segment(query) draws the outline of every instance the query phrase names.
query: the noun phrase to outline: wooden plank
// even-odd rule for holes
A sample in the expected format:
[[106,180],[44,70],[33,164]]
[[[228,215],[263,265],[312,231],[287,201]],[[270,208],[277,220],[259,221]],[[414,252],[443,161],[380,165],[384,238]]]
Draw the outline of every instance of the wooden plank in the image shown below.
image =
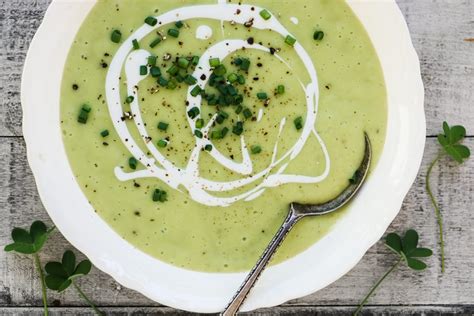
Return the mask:
[[[463,41],[467,38],[473,37],[471,24],[474,13],[474,0],[451,0],[447,1],[427,0],[397,0],[409,24],[415,47],[420,55],[423,77],[426,87],[426,111],[429,135],[438,134],[442,120],[447,120],[451,123],[464,124],[472,135],[474,131],[474,109],[472,105],[474,94],[474,42]],[[50,0],[0,0],[0,136],[21,135],[20,79],[23,63],[29,43],[36,29],[39,25]]]
[[[369,306],[364,309],[363,315],[379,315],[381,314],[394,316],[415,315],[472,315],[474,308],[470,306],[389,306]],[[261,310],[254,312],[240,314],[244,315],[273,316],[316,315],[339,316],[351,316],[356,306],[318,306],[314,307],[288,306]],[[163,315],[188,316],[196,314],[175,310],[170,308],[162,307],[103,307],[100,309],[110,316],[141,315],[141,316],[152,315],[154,316]],[[69,315],[94,315],[89,308],[81,307],[55,307],[51,309],[50,316]],[[18,308],[6,308],[2,310],[2,315],[29,316],[39,316],[43,315],[41,308],[16,307]]]
[[[458,305],[463,304],[474,305],[474,237],[474,215],[472,208],[474,201],[474,158],[460,167],[442,160],[442,167],[433,174],[433,188],[444,210],[446,231],[447,271],[443,276],[440,271],[438,257],[433,257],[427,260],[430,266],[427,271],[418,273],[403,268],[390,276],[370,301],[370,304],[385,305]],[[39,200],[33,179],[25,158],[25,149],[22,138],[0,138],[0,172],[0,215],[3,219],[0,223],[0,246],[10,242],[9,233],[14,226],[28,226],[33,219],[40,219],[50,222]],[[393,263],[395,259],[382,244],[378,243],[374,246],[357,266],[348,274],[327,288],[315,294],[290,302],[284,306],[341,305],[356,305],[374,283]],[[407,197],[400,213],[390,229],[399,231],[414,227],[421,233],[421,244],[437,250],[437,228],[435,218],[424,189],[424,176],[428,164],[437,153],[438,147],[435,139],[429,139],[420,175]],[[39,284],[30,259],[25,257],[0,251],[0,306],[6,307],[25,306],[41,306]],[[137,293],[119,286],[114,280],[105,274],[94,269],[91,276],[81,281],[81,286],[100,306],[159,306]],[[42,261],[58,259],[57,254],[71,247],[59,234],[55,234],[42,255]],[[60,295],[50,293],[50,301],[67,306],[83,306],[84,304],[73,290]],[[474,149],[474,139],[467,140],[467,145]]]

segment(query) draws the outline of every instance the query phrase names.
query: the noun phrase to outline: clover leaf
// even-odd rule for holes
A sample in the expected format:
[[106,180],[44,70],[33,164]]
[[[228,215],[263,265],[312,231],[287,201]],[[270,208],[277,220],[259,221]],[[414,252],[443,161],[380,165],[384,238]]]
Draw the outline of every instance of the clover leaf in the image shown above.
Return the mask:
[[385,243],[390,249],[401,257],[411,269],[418,270],[423,270],[428,266],[423,262],[417,258],[428,257],[432,255],[432,251],[427,248],[418,248],[418,233],[414,230],[408,230],[402,238],[397,233],[391,233],[387,235]]
[[76,258],[73,252],[68,250],[63,255],[61,262],[50,262],[46,264],[45,269],[47,274],[45,280],[46,280],[46,284],[49,289],[61,292],[68,288],[72,283],[74,279],[80,276],[86,275],[90,272],[92,265],[90,261],[86,259],[82,261],[76,266]]
[[368,301],[370,297],[385,279],[389,275],[398,267],[401,262],[405,262],[407,266],[414,270],[424,270],[427,266],[425,263],[418,259],[419,258],[428,257],[432,255],[431,249],[418,247],[418,233],[414,230],[411,229],[406,232],[404,236],[402,237],[395,233],[391,233],[386,236],[385,245],[396,254],[399,258],[385,274],[378,280],[361,302],[353,315],[356,316],[361,312],[364,306]]
[[459,143],[465,138],[466,134],[466,129],[462,126],[457,125],[450,127],[447,122],[443,122],[443,130],[444,134],[438,134],[438,141],[449,156],[459,163],[461,163],[466,159],[470,157],[470,151],[468,147]]
[[42,248],[47,239],[51,233],[54,229],[54,227],[48,230],[45,224],[41,221],[34,221],[30,227],[29,231],[22,228],[13,228],[11,235],[13,243],[9,244],[4,247],[4,251],[9,252],[14,251],[23,254],[35,254],[39,252]]

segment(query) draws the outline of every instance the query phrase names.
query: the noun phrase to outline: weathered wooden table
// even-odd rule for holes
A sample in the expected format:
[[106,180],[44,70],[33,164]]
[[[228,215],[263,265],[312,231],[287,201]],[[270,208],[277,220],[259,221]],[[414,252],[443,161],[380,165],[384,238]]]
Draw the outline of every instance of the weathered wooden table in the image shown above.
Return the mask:
[[[443,275],[439,267],[437,240],[438,230],[434,214],[424,188],[424,177],[428,165],[439,149],[436,138],[443,120],[466,126],[469,136],[465,144],[474,150],[474,42],[466,39],[474,38],[474,0],[397,0],[409,24],[415,46],[420,56],[423,77],[426,88],[426,109],[428,132],[424,161],[419,175],[390,231],[401,231],[414,227],[420,232],[422,243],[435,250],[435,255],[428,260],[429,267],[425,272],[416,273],[404,268],[391,275],[371,299],[365,313],[398,315],[427,314],[474,314],[474,158],[460,167],[446,160],[435,171],[433,179],[434,192],[438,197],[443,210],[446,242],[447,270]],[[0,246],[10,242],[10,231],[15,226],[28,226],[34,218],[50,222],[38,196],[32,174],[28,166],[21,128],[20,85],[22,66],[29,43],[41,20],[50,0],[0,0],[0,239]],[[289,302],[279,307],[255,312],[256,315],[322,314],[335,315],[350,315],[361,298],[393,262],[394,256],[388,256],[388,250],[379,241],[351,272],[324,290],[309,296]],[[42,315],[42,306],[39,283],[30,258],[0,251],[0,315]],[[105,312],[112,315],[141,314],[187,314],[156,304],[137,293],[122,287],[104,273],[93,269],[92,275],[82,280],[81,285]],[[73,290],[60,295],[49,293],[53,314],[86,314],[91,312]],[[58,258],[54,256],[71,247],[59,234],[55,234],[42,257],[44,261]]]

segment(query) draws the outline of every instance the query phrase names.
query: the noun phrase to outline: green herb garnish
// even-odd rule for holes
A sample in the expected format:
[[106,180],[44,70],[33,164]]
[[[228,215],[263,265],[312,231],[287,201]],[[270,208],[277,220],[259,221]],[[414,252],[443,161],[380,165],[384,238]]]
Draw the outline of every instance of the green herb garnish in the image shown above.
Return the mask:
[[204,126],[204,119],[198,119],[197,121],[196,119],[195,127],[199,129],[203,128]]
[[261,146],[257,145],[255,145],[251,147],[251,153],[254,154],[258,154],[262,152],[262,150]]
[[397,268],[402,261],[410,268],[417,271],[424,270],[427,266],[426,264],[418,259],[416,258],[429,257],[432,255],[432,251],[427,248],[418,248],[418,233],[414,230],[408,230],[402,239],[397,233],[391,233],[386,236],[385,242],[386,246],[398,256],[398,260],[394,264],[373,287],[362,301],[354,314],[354,316],[358,315],[370,297],[387,276]]
[[134,100],[134,96],[128,96],[125,100],[126,103],[129,104],[133,102]]
[[134,170],[137,168],[138,162],[136,158],[134,157],[130,157],[128,161],[129,167]]
[[157,56],[151,55],[150,55],[147,60],[148,60],[148,65],[151,66],[156,66],[157,58]]
[[139,43],[135,38],[132,42],[133,48],[136,50],[138,50],[140,47]]
[[239,136],[243,133],[244,130],[243,126],[243,122],[239,121],[233,126],[232,132],[236,135]]
[[157,22],[158,22],[156,18],[151,16],[148,17],[143,21],[147,24],[151,26],[156,26]]
[[303,128],[303,119],[300,115],[300,117],[298,117],[294,120],[294,124],[296,129],[299,130]]
[[187,112],[188,116],[192,119],[196,118],[200,113],[200,111],[198,107],[194,107],[192,108]]
[[159,122],[157,127],[158,127],[159,130],[163,131],[167,131],[167,130],[169,126],[169,124],[165,122],[161,122],[163,121]]
[[220,65],[220,59],[218,58],[212,58],[210,59],[209,60],[209,65],[214,68]]
[[157,146],[161,148],[163,148],[167,147],[168,143],[168,141],[164,139],[160,139],[157,143]]
[[277,93],[275,94],[281,95],[285,93],[285,86],[283,85],[278,85],[275,91]]
[[113,30],[111,34],[111,41],[115,43],[119,43],[121,41],[122,35],[120,31],[118,30]]
[[161,37],[157,37],[156,39],[151,42],[149,46],[151,47],[149,48],[153,48],[157,46],[162,40],[162,38]]
[[313,35],[313,39],[317,41],[321,41],[324,37],[324,35],[325,35],[323,31],[318,31],[320,30],[316,31],[315,31]]
[[161,71],[159,67],[155,66],[152,66],[150,69],[150,73],[153,78],[157,78],[161,75]]
[[201,93],[202,89],[197,85],[191,90],[190,94],[194,97],[196,97]]
[[40,252],[55,227],[48,229],[44,223],[40,221],[34,221],[30,227],[29,231],[22,228],[14,228],[11,233],[13,243],[9,244],[4,247],[4,251],[9,252],[16,252],[22,254],[33,255],[33,257],[36,269],[41,281],[42,291],[42,297],[44,309],[44,315],[48,315],[46,284],[43,271],[38,253]]
[[266,9],[262,9],[264,10],[260,11],[260,13],[259,13],[261,17],[265,20],[269,20],[271,18],[271,14]]
[[176,23],[175,21],[175,26],[178,28],[182,28],[184,25],[185,24],[181,21],[177,21]]
[[462,126],[454,126],[450,127],[447,122],[443,122],[443,134],[438,135],[438,141],[443,149],[431,163],[428,169],[426,177],[426,189],[434,208],[439,228],[439,237],[441,261],[441,267],[443,274],[445,270],[445,256],[444,249],[443,226],[441,211],[439,206],[432,192],[430,184],[430,177],[434,167],[439,160],[445,156],[448,156],[460,164],[470,157],[470,151],[468,147],[461,144],[466,135],[466,129]]
[[82,124],[86,124],[90,113],[91,111],[91,107],[87,104],[83,104],[79,113],[77,121]]
[[175,38],[179,37],[179,33],[180,33],[178,29],[170,28],[167,33],[170,36]]
[[106,128],[106,130],[101,131],[100,135],[103,137],[105,137],[109,136],[109,132]]
[[146,76],[148,73],[148,67],[145,65],[141,65],[143,66],[140,66],[139,72],[141,76]]
[[268,95],[264,92],[261,92],[257,93],[257,98],[260,100],[264,100],[268,99]]
[[76,283],[75,280],[79,277],[87,275],[91,271],[92,265],[88,259],[79,262],[76,267],[76,257],[72,251],[65,251],[62,257],[62,262],[48,262],[45,266],[46,275],[45,280],[47,287],[52,290],[56,291],[60,293],[62,292],[72,285],[78,293],[91,307],[97,315],[106,315],[98,309],[95,305],[85,294]]
[[153,193],[152,200],[155,202],[162,202],[162,203],[167,201],[167,192],[163,190],[157,189],[155,189]]
[[288,45],[293,47],[296,42],[296,39],[290,35],[287,35],[285,39],[285,43],[288,44]]
[[212,151],[213,147],[211,144],[207,144],[206,146],[205,144],[204,150],[209,152]]

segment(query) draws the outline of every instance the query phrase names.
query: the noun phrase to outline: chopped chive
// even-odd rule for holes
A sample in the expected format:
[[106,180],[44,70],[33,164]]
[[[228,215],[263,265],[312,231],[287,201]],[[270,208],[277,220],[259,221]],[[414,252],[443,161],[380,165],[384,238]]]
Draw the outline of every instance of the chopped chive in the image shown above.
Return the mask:
[[150,73],[153,78],[157,78],[161,75],[161,71],[159,67],[155,66],[152,66],[150,69]]
[[141,65],[143,66],[140,66],[139,72],[141,76],[144,76],[148,74],[148,67],[145,65]]
[[135,38],[132,42],[133,47],[136,51],[137,50],[140,48],[139,43]]
[[158,80],[158,84],[163,87],[167,87],[168,83],[169,83],[168,80],[167,81],[164,77],[160,76]]
[[149,46],[152,48],[156,47],[162,40],[162,38],[161,37],[157,37],[156,39],[151,42]]
[[85,111],[85,112],[89,113],[91,112],[91,108],[90,105],[86,104],[83,104],[81,110]]
[[246,81],[244,76],[242,75],[238,75],[238,83],[242,85],[245,84]]
[[247,119],[253,116],[253,114],[249,108],[245,108],[243,111],[243,114],[246,119]]
[[203,138],[203,134],[200,130],[196,129],[194,132],[194,135],[198,138],[202,139]]
[[323,31],[315,31],[315,33],[313,35],[313,39],[317,41],[321,41],[324,37],[324,35],[325,35]]
[[240,69],[244,71],[248,71],[250,66],[250,60],[245,58],[246,59],[242,59],[242,62],[240,66]]
[[157,142],[157,146],[160,148],[164,148],[167,147],[168,143],[165,139],[161,139]]
[[213,58],[209,59],[209,62],[210,66],[214,68],[215,67],[219,66],[220,64],[220,59],[218,58]]
[[303,119],[300,115],[300,117],[298,117],[294,120],[294,124],[297,130],[299,130],[303,128]]
[[234,73],[230,73],[232,74],[229,74],[227,78],[230,83],[233,83],[237,81],[238,79],[238,75]]
[[276,94],[277,94],[281,95],[285,93],[285,86],[283,85],[278,85],[276,89]]
[[169,80],[167,84],[167,88],[171,90],[172,90],[176,89],[177,85],[177,83],[173,80]]
[[219,111],[216,118],[216,122],[219,124],[222,124],[229,116],[229,114],[223,111]]
[[192,65],[196,66],[197,65],[198,65],[200,58],[199,56],[193,56],[191,61]]
[[107,137],[109,135],[109,131],[107,129],[102,131],[101,131],[100,135],[103,137]]
[[89,113],[90,112],[88,112],[82,108],[80,111],[79,115],[78,116],[77,121],[82,124],[86,124],[88,119]]
[[177,66],[183,69],[187,69],[189,67],[190,63],[190,62],[187,58],[181,57],[178,60],[177,65],[179,65]]
[[155,202],[162,202],[162,203],[167,201],[167,192],[163,190],[157,189],[155,189],[153,193],[152,200]]
[[176,65],[172,65],[167,71],[167,73],[168,73],[173,76],[177,74],[179,70],[177,66]]
[[271,18],[271,14],[265,9],[261,10],[263,11],[259,11],[261,12],[259,13],[261,17],[265,20],[269,20]]
[[163,131],[167,131],[167,130],[169,126],[169,124],[165,122],[161,122],[163,121],[159,122],[157,128],[158,126],[158,129]]
[[188,116],[192,119],[196,118],[200,113],[200,112],[199,108],[195,107],[192,108],[187,112]]
[[128,96],[125,100],[126,103],[129,104],[133,102],[134,100],[134,96]]
[[213,139],[221,139],[223,138],[222,135],[221,131],[212,131],[210,135],[210,138]]
[[182,28],[184,25],[185,24],[181,21],[177,21],[176,23],[175,21],[175,26],[178,28]]
[[238,96],[234,96],[233,104],[236,105],[240,105],[243,101],[243,95],[236,95]]
[[184,79],[184,82],[189,85],[193,85],[197,83],[197,79],[195,78],[191,75],[187,75]]
[[233,127],[232,132],[236,135],[240,136],[243,132],[244,131],[243,128],[243,122],[238,121]]
[[195,124],[196,128],[200,129],[204,127],[204,119],[198,119]]
[[151,66],[155,66],[157,61],[157,56],[152,55],[148,57],[148,65]]
[[262,149],[261,146],[257,145],[255,145],[251,147],[251,153],[253,154],[257,154],[261,153]]
[[226,127],[224,127],[220,132],[223,139],[225,136],[226,136],[229,131],[230,130]]
[[296,39],[290,35],[287,35],[285,39],[285,43],[289,45],[290,46],[294,46],[295,42],[296,44]]
[[233,62],[236,66],[240,66],[241,65],[243,61],[242,58],[238,58],[240,57],[236,58],[235,58]]
[[134,157],[130,157],[128,163],[130,168],[134,170],[137,168],[138,162],[136,158]]
[[207,150],[208,152],[212,151],[213,147],[211,144],[207,144],[207,146],[206,144],[204,148],[206,152]]
[[196,97],[201,93],[202,89],[197,85],[191,90],[190,94],[194,97]]
[[114,30],[111,34],[111,41],[115,43],[119,43],[121,40],[122,35],[120,31],[118,30]]
[[260,92],[258,93],[257,94],[257,98],[260,100],[264,100],[268,99],[268,97],[266,93],[264,92]]
[[170,29],[169,29],[167,33],[168,35],[176,38],[178,37],[180,32],[178,31],[180,30],[172,28]]
[[158,22],[156,18],[151,16],[150,16],[146,18],[144,22],[149,25],[151,26],[155,26],[157,23]]
[[236,114],[240,114],[243,110],[243,108],[240,104],[237,108],[236,106],[235,112]]
[[221,64],[216,67],[215,68],[213,72],[216,76],[221,76],[225,75],[227,71],[226,67],[222,64]]

